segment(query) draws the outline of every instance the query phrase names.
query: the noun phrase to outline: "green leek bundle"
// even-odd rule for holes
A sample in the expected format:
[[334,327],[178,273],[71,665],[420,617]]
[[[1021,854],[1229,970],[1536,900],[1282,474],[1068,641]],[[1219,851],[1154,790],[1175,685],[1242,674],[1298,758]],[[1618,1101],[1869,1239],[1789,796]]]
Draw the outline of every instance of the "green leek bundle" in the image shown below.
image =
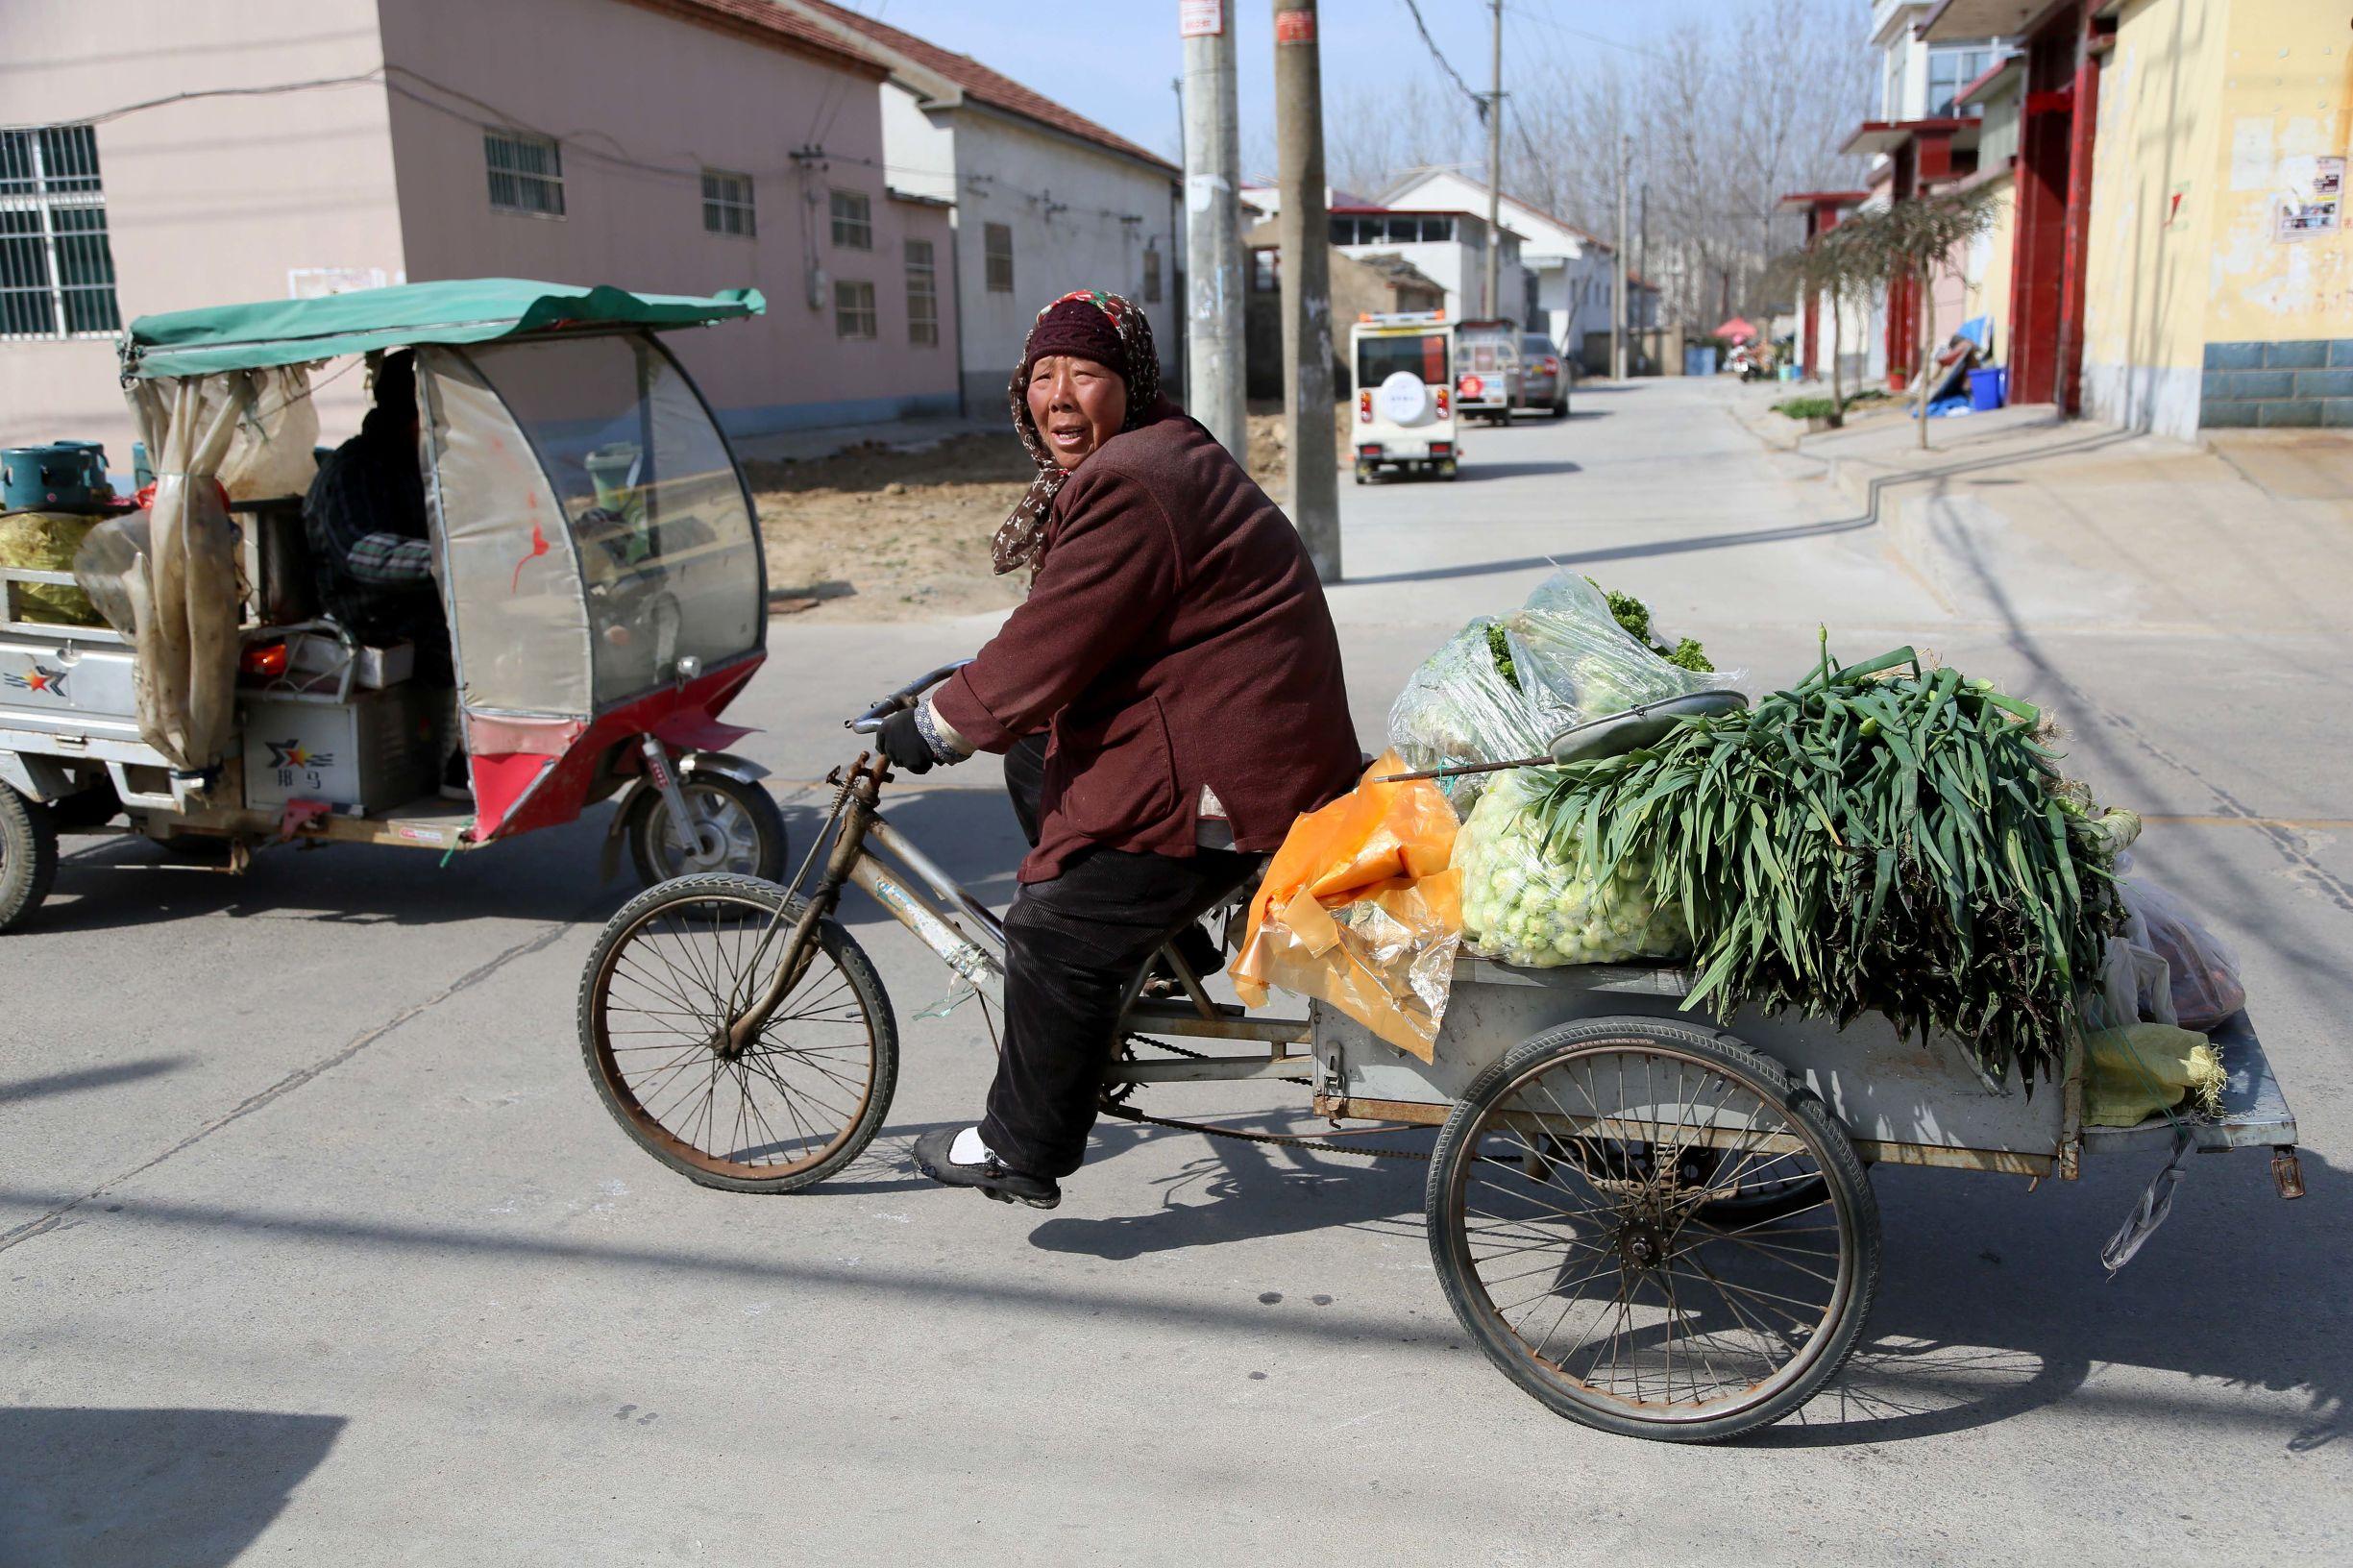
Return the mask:
[[2040,712],[1949,668],[1927,670],[1909,647],[1860,665],[1835,668],[1826,640],[1821,664],[1796,688],[1774,693],[1746,713],[1684,721],[1654,747],[1556,771],[1536,808],[1557,851],[1580,853],[1591,877],[1647,864],[1654,902],[1680,904],[1692,930],[1697,982],[1685,1006],[1710,1002],[1722,1018],[1745,1004],[1831,1017],[1842,1026],[1866,1010],[1884,1014],[1902,1031],[1946,1031],[1973,1043],[1988,1075],[2050,1076],[2078,1032],[2076,990],[2093,979],[2118,915],[2105,844],[2059,775],[2055,751],[2036,739]]

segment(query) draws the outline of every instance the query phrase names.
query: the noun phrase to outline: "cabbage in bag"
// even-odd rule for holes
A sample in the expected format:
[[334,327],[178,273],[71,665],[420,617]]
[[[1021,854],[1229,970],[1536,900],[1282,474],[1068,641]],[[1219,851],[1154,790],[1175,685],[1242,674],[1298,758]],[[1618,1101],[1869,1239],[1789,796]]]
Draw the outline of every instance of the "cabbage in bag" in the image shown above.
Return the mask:
[[[1537,587],[1521,609],[1497,621],[1480,617],[1445,644],[1409,677],[1390,712],[1389,739],[1410,769],[1419,770],[1541,755],[1560,729],[1645,703],[1734,685],[1737,673],[1696,672],[1670,664],[1620,626],[1603,591],[1582,576],[1560,571]],[[1488,774],[1442,778],[1440,786],[1458,809],[1468,807],[1488,782]]]
[[1679,957],[1690,950],[1689,931],[1679,904],[1654,905],[1647,890],[1650,866],[1637,858],[1622,864],[1610,874],[1597,879],[1579,870],[1582,847],[1572,833],[1548,850],[1543,828],[1530,807],[1539,791],[1532,782],[1532,770],[1494,774],[1456,838],[1453,864],[1461,878],[1462,937],[1472,952],[1523,967],[1542,968]]

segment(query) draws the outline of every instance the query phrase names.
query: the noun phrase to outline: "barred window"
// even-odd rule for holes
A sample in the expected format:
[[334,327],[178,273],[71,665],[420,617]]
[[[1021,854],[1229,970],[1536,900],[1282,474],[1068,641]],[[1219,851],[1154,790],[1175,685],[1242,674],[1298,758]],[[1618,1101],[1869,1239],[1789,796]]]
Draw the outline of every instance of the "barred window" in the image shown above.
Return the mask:
[[1143,253],[1142,300],[1145,304],[1160,303],[1163,296],[1162,254],[1156,249],[1148,249]]
[[984,224],[985,286],[988,291],[1011,293],[1015,290],[1013,239],[1010,226],[998,224]]
[[940,338],[936,267],[934,245],[930,240],[909,239],[903,242],[910,342],[917,345],[938,345]]
[[837,281],[834,285],[837,336],[846,339],[874,339],[878,334],[874,285],[870,282]]
[[838,248],[870,251],[872,247],[872,232],[870,198],[862,193],[833,189],[831,193],[831,235],[833,245]]
[[562,217],[565,213],[560,151],[557,141],[519,132],[486,132],[484,138],[490,206],[495,209],[533,215]]
[[88,125],[0,131],[0,338],[57,338],[118,331],[120,320],[94,130]]
[[755,234],[752,179],[748,175],[706,169],[701,174],[704,229],[711,233],[749,237]]

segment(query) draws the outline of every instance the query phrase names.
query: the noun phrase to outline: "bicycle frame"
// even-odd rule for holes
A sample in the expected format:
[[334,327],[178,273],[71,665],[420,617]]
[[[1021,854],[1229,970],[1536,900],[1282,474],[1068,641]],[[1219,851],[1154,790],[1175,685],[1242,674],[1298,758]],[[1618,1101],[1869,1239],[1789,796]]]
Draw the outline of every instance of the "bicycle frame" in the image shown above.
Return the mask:
[[[800,978],[818,923],[832,915],[845,885],[862,889],[983,997],[1002,1007],[1006,939],[1001,919],[884,819],[879,810],[880,786],[892,776],[886,760],[862,752],[844,777],[839,770],[827,780],[845,789],[839,822],[824,866],[765,992],[729,1026],[730,1044],[749,1042]],[[1229,1080],[1297,1076],[1308,1064],[1309,1018],[1254,1017],[1239,1005],[1214,1002],[1199,978],[1170,944],[1160,954],[1187,994],[1182,1002],[1141,998],[1142,972],[1130,985],[1118,1034],[1141,1033],[1265,1043],[1264,1053],[1112,1064],[1106,1079],[1115,1083]]]

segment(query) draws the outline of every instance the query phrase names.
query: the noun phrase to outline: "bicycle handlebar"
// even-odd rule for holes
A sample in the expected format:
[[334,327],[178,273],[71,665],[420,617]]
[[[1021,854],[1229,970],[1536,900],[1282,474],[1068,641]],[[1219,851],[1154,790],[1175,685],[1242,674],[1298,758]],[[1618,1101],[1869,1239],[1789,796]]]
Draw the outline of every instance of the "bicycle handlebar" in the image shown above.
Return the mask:
[[965,657],[940,667],[909,683],[872,705],[856,719],[845,721],[846,726],[860,734],[870,734],[877,731],[890,715],[911,705],[914,698],[973,661]]

